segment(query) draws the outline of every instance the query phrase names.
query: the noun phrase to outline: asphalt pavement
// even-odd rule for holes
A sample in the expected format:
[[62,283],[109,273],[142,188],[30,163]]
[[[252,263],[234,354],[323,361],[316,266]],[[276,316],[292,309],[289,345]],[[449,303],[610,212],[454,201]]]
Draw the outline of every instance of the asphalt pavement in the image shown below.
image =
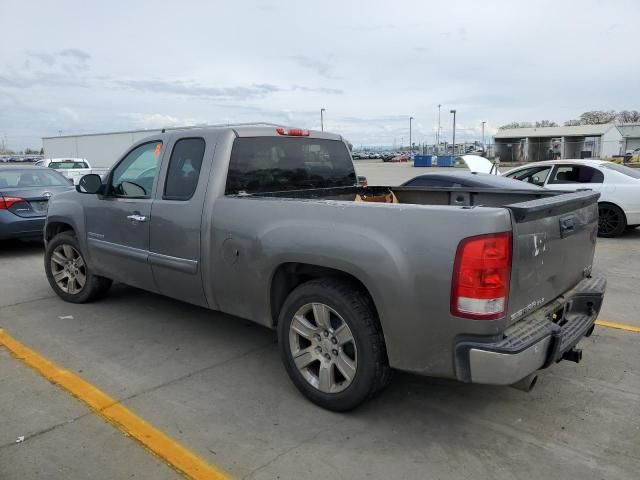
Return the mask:
[[[511,388],[472,385],[397,373],[388,388],[366,405],[345,415],[324,411],[305,400],[290,382],[280,362],[274,332],[241,319],[199,308],[119,284],[101,301],[84,305],[67,304],[56,297],[49,288],[43,272],[42,246],[37,243],[8,242],[0,244],[0,328],[42,356],[86,380],[186,448],[237,478],[266,479],[369,479],[374,478],[429,479],[636,479],[640,470],[640,333],[597,326],[593,336],[583,341],[584,356],[581,364],[562,362],[541,373],[537,387],[529,394]],[[181,478],[176,471],[59,387],[48,381],[0,347],[0,480],[43,478]],[[640,229],[618,239],[599,240],[593,273],[607,275],[609,285],[601,319],[639,326],[640,296],[636,293],[640,263]],[[358,171],[372,179],[394,176],[393,184],[414,172],[406,167],[358,164]]]

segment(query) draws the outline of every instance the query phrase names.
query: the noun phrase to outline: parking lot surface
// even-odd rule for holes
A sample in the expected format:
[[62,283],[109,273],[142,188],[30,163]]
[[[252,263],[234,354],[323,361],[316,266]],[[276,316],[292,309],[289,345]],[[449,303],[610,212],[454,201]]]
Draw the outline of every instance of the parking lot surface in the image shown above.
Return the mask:
[[[355,411],[343,415],[324,411],[305,400],[290,382],[280,362],[275,333],[252,323],[117,284],[102,301],[85,305],[65,304],[50,291],[42,269],[42,246],[37,243],[10,242],[0,245],[0,266],[4,279],[0,294],[0,327],[31,349],[85,379],[205,460],[238,478],[267,479],[345,478],[529,479],[533,478],[636,479],[640,468],[640,358],[639,333],[600,327],[583,343],[584,357],[581,364],[562,362],[541,373],[537,387],[529,394],[511,388],[471,385],[398,373],[383,394]],[[0,348],[0,478],[180,478],[179,474],[65,392],[43,378]],[[640,229],[621,238],[599,240],[593,273],[606,276],[609,282],[601,319],[640,326],[637,289],[640,269]],[[358,173],[367,175],[371,184],[398,184],[416,174],[409,166],[358,161]]]

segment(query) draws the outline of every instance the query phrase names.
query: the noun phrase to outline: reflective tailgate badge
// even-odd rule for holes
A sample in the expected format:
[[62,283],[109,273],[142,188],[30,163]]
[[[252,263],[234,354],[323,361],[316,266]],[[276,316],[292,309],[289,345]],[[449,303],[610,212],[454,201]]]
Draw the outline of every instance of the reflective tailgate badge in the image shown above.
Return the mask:
[[544,304],[545,299],[543,297],[533,301],[521,309],[513,313],[509,319],[514,320],[521,317],[535,309]]

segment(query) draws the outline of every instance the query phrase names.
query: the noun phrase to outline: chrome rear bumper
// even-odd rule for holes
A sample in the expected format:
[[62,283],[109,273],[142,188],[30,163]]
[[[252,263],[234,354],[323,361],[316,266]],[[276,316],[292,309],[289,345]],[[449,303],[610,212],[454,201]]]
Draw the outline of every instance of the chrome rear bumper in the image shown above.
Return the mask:
[[582,281],[573,289],[539,310],[521,320],[507,329],[497,338],[461,338],[456,345],[456,373],[459,380],[474,383],[501,385],[510,385],[535,372],[561,360],[564,354],[573,348],[583,337],[591,334],[602,303],[606,284],[606,280],[599,278],[590,278]]

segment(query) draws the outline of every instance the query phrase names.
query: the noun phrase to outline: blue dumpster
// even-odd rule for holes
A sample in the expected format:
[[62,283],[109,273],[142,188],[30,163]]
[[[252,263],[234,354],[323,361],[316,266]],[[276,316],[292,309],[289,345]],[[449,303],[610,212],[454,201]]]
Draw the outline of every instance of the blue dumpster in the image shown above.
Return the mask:
[[451,155],[439,155],[437,158],[437,166],[440,167],[453,167],[454,165],[454,157]]
[[431,167],[432,165],[432,155],[415,155],[414,162],[414,167]]

